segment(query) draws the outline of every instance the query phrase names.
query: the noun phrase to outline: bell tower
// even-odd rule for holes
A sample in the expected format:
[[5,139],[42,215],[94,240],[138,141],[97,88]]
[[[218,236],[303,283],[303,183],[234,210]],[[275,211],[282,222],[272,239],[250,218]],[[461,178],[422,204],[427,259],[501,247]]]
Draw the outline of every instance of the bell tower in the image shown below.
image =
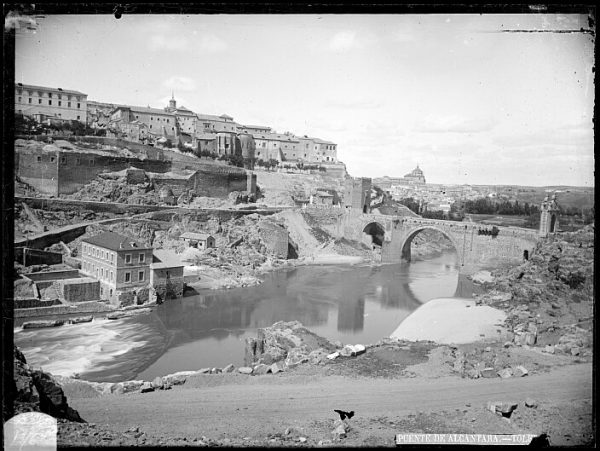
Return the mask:
[[169,109],[171,110],[175,110],[177,108],[176,105],[176,100],[174,98],[174,93],[172,90],[172,97],[169,101]]
[[545,197],[541,205],[541,210],[539,234],[542,237],[547,237],[549,234],[554,233],[558,230],[558,221],[559,209],[556,200],[556,192],[552,196],[551,200],[548,200],[548,196]]

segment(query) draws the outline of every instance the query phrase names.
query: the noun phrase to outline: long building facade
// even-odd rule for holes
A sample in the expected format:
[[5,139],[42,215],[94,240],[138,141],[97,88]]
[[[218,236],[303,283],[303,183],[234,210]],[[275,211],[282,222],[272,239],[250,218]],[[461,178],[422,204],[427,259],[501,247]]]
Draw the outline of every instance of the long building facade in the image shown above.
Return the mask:
[[38,122],[45,122],[49,120],[72,121],[87,122],[87,94],[74,90],[59,88],[44,87],[40,86],[17,83],[15,86],[15,113],[34,118]]
[[35,118],[39,122],[51,120],[72,120],[79,121],[95,129],[105,129],[110,135],[136,142],[155,144],[170,140],[173,145],[184,145],[196,153],[208,152],[220,156],[238,155],[248,159],[285,161],[300,163],[337,163],[337,145],[330,141],[308,136],[297,136],[290,132],[277,133],[270,127],[258,125],[242,125],[235,122],[234,118],[226,114],[217,115],[199,114],[183,106],[178,106],[173,95],[165,108],[156,108],[88,101],[87,94],[78,91],[29,85],[18,83],[15,87],[15,112]]

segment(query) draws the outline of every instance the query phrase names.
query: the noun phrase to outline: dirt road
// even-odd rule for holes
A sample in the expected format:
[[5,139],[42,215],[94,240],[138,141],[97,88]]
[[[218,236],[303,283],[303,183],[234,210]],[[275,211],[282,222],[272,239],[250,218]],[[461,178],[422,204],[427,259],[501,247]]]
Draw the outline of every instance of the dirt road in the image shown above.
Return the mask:
[[[185,385],[168,390],[142,394],[112,395],[99,398],[69,398],[69,403],[89,422],[109,425],[118,431],[137,426],[151,437],[198,437],[263,439],[291,427],[298,429],[314,445],[319,440],[331,438],[330,429],[336,415],[332,409],[355,410],[354,436],[349,435],[346,444],[380,444],[382,439],[390,446],[395,432],[420,432],[426,430],[433,432],[524,433],[539,433],[549,423],[547,415],[558,415],[553,444],[569,444],[569,438],[556,441],[561,426],[569,427],[567,437],[573,434],[572,425],[568,426],[560,418],[562,409],[578,407],[568,415],[577,423],[586,423],[589,416],[591,429],[592,367],[587,363],[559,367],[548,373],[518,378],[473,380],[450,376],[433,379],[395,379],[306,376],[285,374],[250,377],[238,374],[198,376],[189,380]],[[510,421],[484,409],[487,401],[514,401],[520,404]],[[525,398],[535,398],[540,404],[536,410],[524,406]],[[423,424],[407,423],[407,419],[415,420],[420,415],[428,416]]]

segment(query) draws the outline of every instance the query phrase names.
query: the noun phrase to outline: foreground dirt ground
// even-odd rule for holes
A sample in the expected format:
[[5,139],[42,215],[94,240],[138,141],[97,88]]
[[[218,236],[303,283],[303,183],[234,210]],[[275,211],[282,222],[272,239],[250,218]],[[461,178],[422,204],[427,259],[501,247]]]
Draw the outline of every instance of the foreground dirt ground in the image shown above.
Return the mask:
[[[302,365],[289,372],[274,375],[248,376],[239,373],[202,375],[189,378],[185,384],[165,391],[100,396],[95,392],[65,386],[69,402],[89,424],[63,423],[59,424],[59,446],[126,446],[130,445],[187,446],[393,446],[396,433],[483,433],[488,434],[519,433],[548,434],[552,446],[585,445],[593,444],[592,407],[592,363],[564,357],[542,356],[555,361],[536,365],[530,375],[518,378],[469,379],[453,374],[442,361],[447,350],[442,347],[433,349],[429,359],[423,357],[423,351],[395,349],[377,355],[368,352],[356,358],[322,366]],[[332,409],[355,410],[347,436],[337,441],[332,434],[337,415]],[[490,401],[513,402],[519,405],[509,418],[504,418],[485,408]],[[371,367],[370,376],[356,375],[359,367]],[[534,399],[538,407],[525,407],[525,399]]]

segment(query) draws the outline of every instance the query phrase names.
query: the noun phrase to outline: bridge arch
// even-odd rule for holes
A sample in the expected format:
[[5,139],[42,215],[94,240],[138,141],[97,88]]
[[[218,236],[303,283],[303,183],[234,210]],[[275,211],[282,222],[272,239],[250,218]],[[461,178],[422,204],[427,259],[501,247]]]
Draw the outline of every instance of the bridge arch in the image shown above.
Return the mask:
[[423,225],[412,229],[406,234],[400,246],[401,252],[400,259],[407,262],[411,260],[411,245],[413,240],[417,235],[425,230],[433,230],[438,232],[441,234],[451,242],[457,254],[458,262],[462,267],[464,264],[464,257],[462,249],[452,235],[440,228],[430,225]]
[[364,225],[362,229],[362,233],[371,236],[371,244],[373,244],[382,247],[385,236],[385,227],[380,223],[376,221],[370,221]]

